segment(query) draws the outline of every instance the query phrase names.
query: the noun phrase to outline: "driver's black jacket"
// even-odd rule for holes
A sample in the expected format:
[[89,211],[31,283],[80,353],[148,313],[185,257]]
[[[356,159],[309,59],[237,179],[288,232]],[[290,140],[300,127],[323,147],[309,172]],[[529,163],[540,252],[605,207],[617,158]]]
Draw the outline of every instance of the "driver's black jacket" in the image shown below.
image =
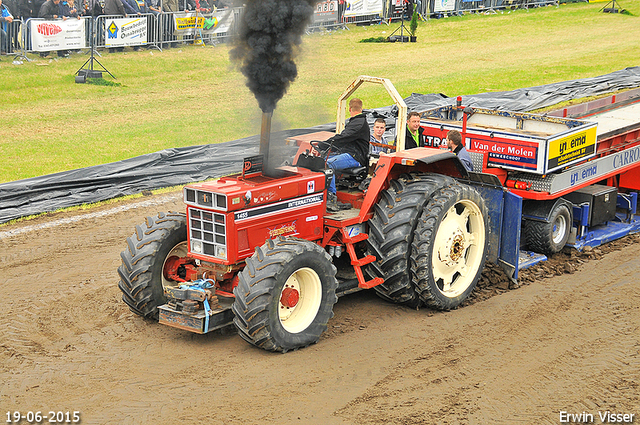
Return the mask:
[[368,166],[370,130],[364,112],[350,118],[342,132],[328,139],[326,142],[329,143],[333,142],[332,153],[349,153],[355,160],[359,162],[361,166]]

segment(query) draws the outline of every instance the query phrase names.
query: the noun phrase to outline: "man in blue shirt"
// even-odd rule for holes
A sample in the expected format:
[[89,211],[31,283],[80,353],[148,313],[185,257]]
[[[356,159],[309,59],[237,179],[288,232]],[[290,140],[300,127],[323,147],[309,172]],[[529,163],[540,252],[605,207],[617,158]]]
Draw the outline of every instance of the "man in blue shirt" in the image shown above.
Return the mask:
[[373,128],[373,132],[370,137],[370,154],[373,154],[377,156],[382,152],[387,153],[391,151],[392,146],[387,143],[383,135],[386,130],[386,121],[382,118],[377,118],[374,123]]
[[448,131],[446,140],[448,148],[459,157],[460,160],[468,171],[473,171],[473,165],[469,154],[466,149],[462,143],[462,138],[461,133],[455,130]]

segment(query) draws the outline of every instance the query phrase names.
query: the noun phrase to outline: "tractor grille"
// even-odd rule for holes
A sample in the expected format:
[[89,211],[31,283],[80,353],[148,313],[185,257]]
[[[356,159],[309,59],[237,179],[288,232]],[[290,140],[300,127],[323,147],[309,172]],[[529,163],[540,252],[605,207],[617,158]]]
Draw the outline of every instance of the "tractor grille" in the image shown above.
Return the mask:
[[227,253],[225,215],[218,213],[189,208],[189,224],[191,251],[194,253],[207,255],[222,259],[227,259]]
[[189,205],[206,207],[204,208],[219,209],[225,211],[227,210],[227,199],[225,195],[187,188],[185,188],[183,194],[184,201]]

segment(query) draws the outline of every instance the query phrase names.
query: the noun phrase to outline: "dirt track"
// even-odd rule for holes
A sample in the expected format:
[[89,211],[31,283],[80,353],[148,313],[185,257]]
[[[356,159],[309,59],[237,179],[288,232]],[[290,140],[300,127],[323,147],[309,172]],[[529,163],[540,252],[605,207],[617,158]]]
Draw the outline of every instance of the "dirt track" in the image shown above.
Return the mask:
[[182,423],[247,424],[259,423],[300,424],[560,424],[560,412],[593,414],[595,423],[601,423],[598,412],[635,414],[634,423],[640,422],[640,309],[638,236],[596,254],[591,261],[575,260],[576,272],[548,278],[535,277],[555,274],[550,268],[530,272],[517,290],[500,290],[501,283],[485,279],[471,305],[449,312],[417,311],[383,302],[369,290],[340,298],[326,334],[315,346],[283,355],[268,353],[248,345],[230,331],[200,336],[155,324],[134,316],[120,299],[116,272],[125,240],[137,223],[159,211],[183,210],[178,193],[145,198],[155,204],[101,216],[94,210],[80,214],[84,219],[7,236],[7,232],[49,223],[78,214],[66,214],[0,229],[0,275],[3,282],[3,313],[0,319],[0,404],[4,423],[8,411],[81,411],[82,424],[165,424]]

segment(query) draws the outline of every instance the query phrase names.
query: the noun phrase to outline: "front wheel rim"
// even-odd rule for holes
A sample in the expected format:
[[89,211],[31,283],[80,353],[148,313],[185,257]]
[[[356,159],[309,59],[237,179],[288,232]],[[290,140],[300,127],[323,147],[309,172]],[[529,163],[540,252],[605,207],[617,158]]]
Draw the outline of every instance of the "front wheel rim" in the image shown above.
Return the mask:
[[455,298],[464,293],[473,283],[478,270],[483,261],[485,242],[485,225],[480,207],[475,203],[469,200],[458,202],[449,209],[442,219],[436,234],[432,261],[433,279],[440,292],[448,298]]
[[176,287],[182,284],[166,277],[166,271],[168,260],[173,257],[183,258],[188,256],[188,245],[186,241],[184,241],[176,245],[167,255],[163,263],[162,274],[162,285],[163,289],[170,287]]
[[278,316],[280,323],[285,330],[290,333],[300,333],[309,327],[317,315],[322,301],[322,283],[320,277],[313,269],[305,267],[297,270],[289,276],[278,296]]

